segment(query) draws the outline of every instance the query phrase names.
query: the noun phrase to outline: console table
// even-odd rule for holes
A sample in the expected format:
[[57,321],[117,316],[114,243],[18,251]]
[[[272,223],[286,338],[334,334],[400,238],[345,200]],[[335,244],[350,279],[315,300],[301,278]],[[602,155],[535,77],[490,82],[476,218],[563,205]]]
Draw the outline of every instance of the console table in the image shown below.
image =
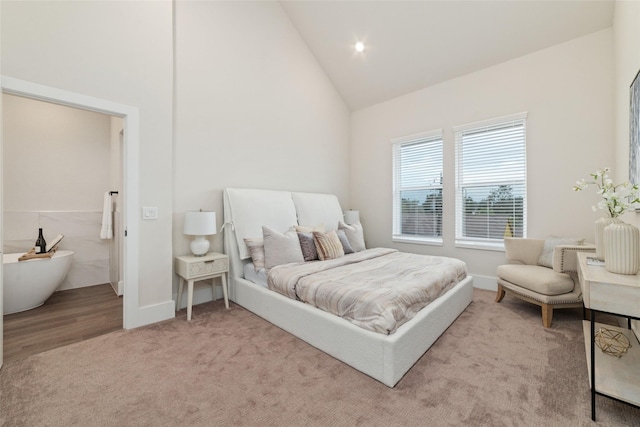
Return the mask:
[[[585,347],[590,380],[591,394],[592,420],[596,420],[596,411],[595,398],[596,394],[613,398],[640,407],[640,345],[636,334],[631,328],[631,319],[640,320],[640,275],[621,275],[608,272],[604,266],[589,265],[588,258],[594,258],[590,253],[578,252],[578,274],[583,297],[584,307],[591,310],[590,321],[583,321],[583,327],[585,338]],[[596,351],[595,338],[596,325],[623,333],[629,340],[631,347],[621,358],[604,354],[601,350]],[[599,324],[595,322],[596,313],[607,313],[627,318],[628,329]]]

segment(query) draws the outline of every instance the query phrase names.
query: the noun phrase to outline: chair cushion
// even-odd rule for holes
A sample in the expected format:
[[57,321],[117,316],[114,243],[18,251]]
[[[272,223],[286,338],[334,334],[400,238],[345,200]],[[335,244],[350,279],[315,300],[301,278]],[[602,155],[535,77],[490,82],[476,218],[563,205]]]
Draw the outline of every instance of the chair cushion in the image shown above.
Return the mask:
[[498,277],[513,284],[537,293],[545,295],[561,295],[572,291],[574,287],[574,283],[572,279],[568,274],[556,272],[549,268],[533,265],[502,265],[497,268],[497,273]]

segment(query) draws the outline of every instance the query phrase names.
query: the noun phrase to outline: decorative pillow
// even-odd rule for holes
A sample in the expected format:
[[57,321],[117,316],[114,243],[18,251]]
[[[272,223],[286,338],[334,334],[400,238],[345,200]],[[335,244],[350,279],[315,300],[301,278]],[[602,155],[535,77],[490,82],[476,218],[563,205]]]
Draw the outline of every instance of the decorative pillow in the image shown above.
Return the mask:
[[538,260],[538,265],[553,268],[553,254],[555,246],[560,245],[582,245],[585,239],[569,238],[558,237],[554,236],[551,236],[545,239],[544,246],[541,254]]
[[360,222],[350,225],[345,224],[344,222],[340,221],[339,224],[339,229],[344,230],[350,244],[354,251],[354,252],[358,252],[362,251],[366,249],[365,245],[363,232],[363,228]]
[[314,231],[318,231],[323,233],[325,232],[325,228],[324,224],[319,224],[319,225],[315,227],[305,226],[300,226],[302,225],[295,226],[296,231],[299,232],[307,233],[311,233]]
[[265,268],[265,255],[263,238],[245,238],[244,240],[247,247],[250,255],[252,259],[254,267],[257,271],[261,269]]
[[344,251],[341,243],[335,231],[333,230],[327,233],[324,233],[316,231],[313,232],[314,239],[319,258],[321,260],[328,260],[338,258],[344,256]]
[[298,232],[298,237],[303,255],[304,261],[310,261],[319,260],[318,255],[314,240],[313,232]]
[[344,230],[340,229],[336,231],[336,233],[343,247],[344,252],[345,254],[349,254],[354,253],[354,251],[348,239]]
[[303,262],[304,260],[299,241],[296,231],[292,228],[283,234],[267,227],[263,226],[263,234],[265,258],[265,268],[269,269],[278,265],[295,262]]

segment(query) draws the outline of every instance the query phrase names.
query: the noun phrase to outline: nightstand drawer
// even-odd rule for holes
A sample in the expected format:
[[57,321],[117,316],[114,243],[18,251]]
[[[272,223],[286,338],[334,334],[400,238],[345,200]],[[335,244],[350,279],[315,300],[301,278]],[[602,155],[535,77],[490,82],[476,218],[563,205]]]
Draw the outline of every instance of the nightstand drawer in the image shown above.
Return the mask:
[[188,267],[188,277],[190,278],[217,273],[218,272],[224,272],[228,271],[228,261],[225,257],[225,259],[216,259],[214,260],[190,263]]

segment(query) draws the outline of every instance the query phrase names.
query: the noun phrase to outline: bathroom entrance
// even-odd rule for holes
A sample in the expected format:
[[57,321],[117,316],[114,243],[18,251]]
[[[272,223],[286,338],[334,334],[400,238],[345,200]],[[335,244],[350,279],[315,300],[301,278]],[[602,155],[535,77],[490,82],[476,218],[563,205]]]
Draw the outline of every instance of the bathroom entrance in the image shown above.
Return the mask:
[[[1,170],[4,204],[1,210],[0,233],[4,253],[33,246],[39,227],[52,239],[64,235],[59,247],[74,250],[74,265],[55,295],[91,288],[94,282],[107,283],[112,296],[119,291],[123,296],[119,298],[121,327],[134,328],[138,321],[138,260],[137,217],[137,161],[139,114],[137,108],[2,76],[2,101],[3,129]],[[39,112],[39,122],[30,122],[29,137],[14,134],[24,120],[16,114],[21,110],[30,112],[26,115],[31,119]],[[100,238],[108,205],[111,206],[113,237],[109,239]],[[89,117],[88,122],[76,120],[80,116]],[[4,349],[2,331],[0,326],[0,345]],[[114,158],[119,160],[118,167],[112,167]],[[10,140],[15,137],[21,141],[17,145]],[[113,199],[107,203],[107,194]],[[109,261],[114,258],[115,266]],[[3,360],[0,353],[0,367]]]
[[50,103],[4,93],[3,98],[3,230],[3,254],[23,253],[33,248],[40,228],[49,247],[58,236],[63,236],[58,248],[74,252],[70,271],[56,290],[73,289],[108,283],[121,295],[121,259],[123,239],[121,197],[125,195],[122,186],[122,146],[123,118]]
[[[3,113],[3,251],[5,260],[13,259],[10,254],[22,254],[35,247],[41,250],[35,239],[44,239],[47,252],[57,243],[58,251],[52,258],[37,261],[4,263],[4,302],[5,358],[9,359],[30,354],[29,349],[46,350],[57,344],[74,342],[86,335],[94,335],[122,327],[121,301],[111,301],[114,296],[104,296],[110,310],[101,305],[95,288],[108,284],[116,294],[122,295],[121,247],[123,238],[120,195],[124,195],[122,183],[123,118],[4,93],[2,97]],[[47,277],[28,279],[30,271],[56,265],[63,250],[71,261],[66,272],[44,274],[49,277],[61,277],[56,283],[48,283]],[[57,326],[52,322],[37,322],[38,317],[46,316],[57,318]],[[100,308],[101,317],[93,316],[91,303]],[[119,316],[114,320],[116,305],[120,305]],[[91,302],[75,307],[76,301]],[[20,275],[8,274],[20,268]],[[46,300],[44,306],[33,308]],[[72,328],[82,324],[74,333]],[[34,327],[27,326],[33,319]]]

